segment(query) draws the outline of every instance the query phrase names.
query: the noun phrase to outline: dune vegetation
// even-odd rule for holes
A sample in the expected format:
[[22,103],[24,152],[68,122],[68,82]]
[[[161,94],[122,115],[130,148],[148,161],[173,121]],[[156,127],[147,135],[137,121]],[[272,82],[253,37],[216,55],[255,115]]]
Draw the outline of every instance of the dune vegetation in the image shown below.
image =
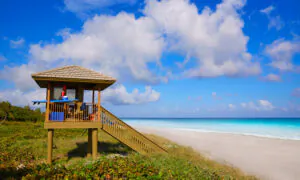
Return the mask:
[[0,101],[0,121],[4,119],[10,121],[29,121],[33,122],[42,121],[44,120],[44,112],[41,111],[40,108],[32,109],[28,105],[23,107],[15,106],[11,104],[12,103],[6,101],[2,101],[1,103]]
[[160,137],[152,135],[147,135],[148,137],[157,142],[168,150],[168,155],[155,154],[146,156],[140,155],[102,131],[99,132],[98,157],[96,161],[86,157],[87,141],[87,131],[81,129],[55,130],[54,141],[54,160],[52,165],[46,164],[47,146],[47,132],[43,127],[43,122],[27,122],[5,121],[0,126],[0,175],[1,179],[97,179],[255,179],[255,177],[247,176],[237,169],[207,159],[192,150],[191,148],[180,146]]

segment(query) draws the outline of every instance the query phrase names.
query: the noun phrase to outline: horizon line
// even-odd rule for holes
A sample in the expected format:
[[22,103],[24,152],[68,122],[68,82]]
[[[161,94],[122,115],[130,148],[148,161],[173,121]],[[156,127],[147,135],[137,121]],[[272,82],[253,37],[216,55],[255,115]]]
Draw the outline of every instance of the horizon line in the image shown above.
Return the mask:
[[118,118],[131,119],[135,119],[139,118],[146,119],[172,119],[170,118],[175,119],[186,119],[184,118],[193,119],[258,119],[262,118],[267,119],[282,119],[286,118],[293,119],[300,119],[300,117],[120,117]]

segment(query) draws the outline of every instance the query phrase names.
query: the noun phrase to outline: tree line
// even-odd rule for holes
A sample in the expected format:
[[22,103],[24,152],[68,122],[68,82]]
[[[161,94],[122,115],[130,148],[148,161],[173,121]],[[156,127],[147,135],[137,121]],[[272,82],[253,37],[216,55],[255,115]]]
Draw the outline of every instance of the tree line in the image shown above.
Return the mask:
[[35,122],[39,121],[43,121],[45,116],[44,112],[41,112],[40,108],[32,109],[28,106],[21,107],[12,105],[10,102],[6,101],[2,101],[1,103],[0,101],[0,119],[2,119],[6,118],[6,120],[13,121],[31,121]]

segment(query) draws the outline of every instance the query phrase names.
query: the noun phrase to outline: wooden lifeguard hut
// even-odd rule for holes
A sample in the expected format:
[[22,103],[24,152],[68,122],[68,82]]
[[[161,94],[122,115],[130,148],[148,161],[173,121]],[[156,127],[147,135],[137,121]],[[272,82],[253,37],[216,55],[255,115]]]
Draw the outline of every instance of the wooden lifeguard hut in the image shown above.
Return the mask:
[[[44,128],[48,130],[48,157],[47,162],[50,163],[52,162],[53,141],[54,129],[71,128],[83,128],[88,129],[88,152],[87,156],[91,156],[95,159],[97,155],[98,129],[100,129],[109,134],[124,144],[136,151],[143,154],[154,153],[164,153],[167,151],[155,143],[125,123],[103,107],[101,105],[101,91],[105,89],[114,83],[116,79],[88,69],[78,66],[67,66],[32,74],[32,77],[41,88],[46,88],[46,100],[38,101],[40,100],[32,101],[35,103],[46,103],[46,111]],[[84,91],[88,91],[92,91],[92,102],[86,102],[84,96]],[[61,97],[61,91],[65,91],[67,97]],[[95,102],[95,91],[97,91],[97,99]]]

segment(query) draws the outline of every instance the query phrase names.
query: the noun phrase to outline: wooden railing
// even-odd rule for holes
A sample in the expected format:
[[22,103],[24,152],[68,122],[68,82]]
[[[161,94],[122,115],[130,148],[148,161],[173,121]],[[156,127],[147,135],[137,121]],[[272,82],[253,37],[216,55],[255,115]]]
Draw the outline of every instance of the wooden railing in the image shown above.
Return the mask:
[[[64,122],[92,122],[90,123],[96,122],[98,123],[96,127],[103,129],[106,132],[134,150],[142,154],[159,153],[166,153],[167,151],[163,148],[140,133],[107,110],[103,106],[98,107],[97,104],[87,103],[82,106],[82,102],[76,102],[72,103],[50,103],[49,110],[49,122],[55,122],[59,121]],[[100,109],[100,115],[98,113]]]
[[100,121],[97,115],[98,109],[97,104],[87,103],[77,102],[73,102],[75,103],[50,103],[49,110],[49,121],[64,121],[80,122],[85,121],[96,122],[100,122]]
[[102,129],[123,143],[130,147],[134,150],[142,154],[157,153],[166,153],[167,151],[163,148],[143,135],[127,124],[115,116],[107,110],[105,108],[101,107],[101,115]]

